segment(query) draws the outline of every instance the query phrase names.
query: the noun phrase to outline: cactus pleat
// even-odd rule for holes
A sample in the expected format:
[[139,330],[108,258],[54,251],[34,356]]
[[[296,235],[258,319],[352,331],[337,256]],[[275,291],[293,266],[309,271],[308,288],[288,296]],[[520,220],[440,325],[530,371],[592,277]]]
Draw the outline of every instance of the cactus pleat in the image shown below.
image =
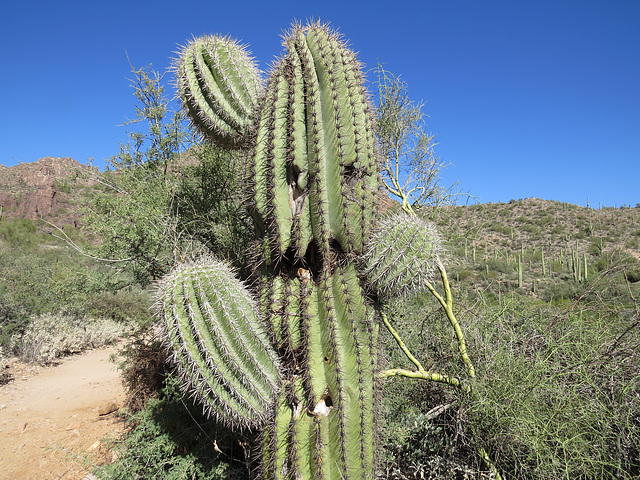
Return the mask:
[[223,145],[232,146],[241,145],[247,141],[248,134],[253,125],[258,94],[260,90],[260,79],[258,69],[243,47],[236,42],[226,37],[206,36],[192,42],[184,48],[177,63],[178,81],[182,99],[193,123],[201,132]]
[[265,328],[256,316],[253,302],[243,285],[233,277],[233,273],[225,264],[210,260],[181,266],[164,279],[159,290],[159,311],[164,318],[167,340],[174,353],[173,361],[187,386],[222,422],[243,427],[251,427],[261,424],[266,418],[280,383],[280,372],[279,361],[270,345]]

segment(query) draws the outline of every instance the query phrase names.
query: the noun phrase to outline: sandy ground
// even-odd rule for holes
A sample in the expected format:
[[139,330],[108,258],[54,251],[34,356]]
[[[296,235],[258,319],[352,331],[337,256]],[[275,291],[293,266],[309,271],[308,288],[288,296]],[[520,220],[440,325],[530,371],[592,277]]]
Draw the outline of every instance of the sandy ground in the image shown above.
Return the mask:
[[14,378],[10,383],[0,386],[0,480],[48,480],[53,479],[80,480],[89,474],[94,466],[110,459],[111,455],[103,441],[105,437],[119,434],[125,428],[114,411],[105,415],[105,412],[123,404],[125,396],[115,365],[109,361],[109,356],[117,351],[114,347],[86,352],[82,355],[66,358],[59,365],[47,367],[22,365],[15,360],[11,360],[9,371]]

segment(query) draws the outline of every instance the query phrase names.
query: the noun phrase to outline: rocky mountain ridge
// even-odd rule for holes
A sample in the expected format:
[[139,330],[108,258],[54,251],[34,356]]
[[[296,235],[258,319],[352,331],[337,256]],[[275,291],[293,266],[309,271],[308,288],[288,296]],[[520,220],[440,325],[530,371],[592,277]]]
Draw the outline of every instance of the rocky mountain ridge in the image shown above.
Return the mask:
[[[90,177],[91,167],[84,165],[69,157],[56,158],[52,157],[44,157],[35,162],[23,163],[9,167],[0,164],[0,214],[8,218],[28,219],[33,220],[55,216],[63,209],[67,209],[72,203],[72,187],[79,184],[91,187],[93,183]],[[76,220],[68,218],[62,223],[71,223]]]

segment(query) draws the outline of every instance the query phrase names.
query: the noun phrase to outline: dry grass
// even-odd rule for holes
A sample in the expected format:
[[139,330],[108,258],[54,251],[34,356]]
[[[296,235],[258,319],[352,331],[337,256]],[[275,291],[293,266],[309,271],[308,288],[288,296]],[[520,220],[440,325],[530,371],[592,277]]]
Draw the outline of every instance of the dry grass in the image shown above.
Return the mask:
[[12,352],[24,362],[43,363],[50,363],[63,356],[78,353],[84,350],[114,343],[119,338],[131,331],[131,326],[108,319],[94,318],[80,318],[59,314],[44,314],[39,316],[33,317],[23,334],[12,338],[10,343]]

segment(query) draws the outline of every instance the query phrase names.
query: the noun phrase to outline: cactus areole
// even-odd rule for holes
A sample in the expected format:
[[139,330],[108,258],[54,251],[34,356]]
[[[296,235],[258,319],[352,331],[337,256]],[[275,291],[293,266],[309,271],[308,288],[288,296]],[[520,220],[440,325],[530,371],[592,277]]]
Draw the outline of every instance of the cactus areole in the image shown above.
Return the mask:
[[[207,411],[232,428],[262,431],[261,477],[272,479],[370,479],[374,477],[374,387],[376,375],[377,328],[374,309],[364,292],[366,268],[359,267],[375,224],[379,184],[371,108],[357,59],[335,32],[322,24],[295,26],[285,39],[287,53],[274,65],[264,91],[255,66],[243,47],[224,37],[197,38],[184,49],[176,67],[181,97],[194,125],[209,139],[227,148],[243,148],[248,151],[251,192],[249,204],[256,231],[253,296],[225,265],[215,261],[201,261],[177,267],[160,285],[158,306],[166,327],[166,339],[185,386],[204,404]],[[374,258],[372,262],[378,284],[385,268]]]

